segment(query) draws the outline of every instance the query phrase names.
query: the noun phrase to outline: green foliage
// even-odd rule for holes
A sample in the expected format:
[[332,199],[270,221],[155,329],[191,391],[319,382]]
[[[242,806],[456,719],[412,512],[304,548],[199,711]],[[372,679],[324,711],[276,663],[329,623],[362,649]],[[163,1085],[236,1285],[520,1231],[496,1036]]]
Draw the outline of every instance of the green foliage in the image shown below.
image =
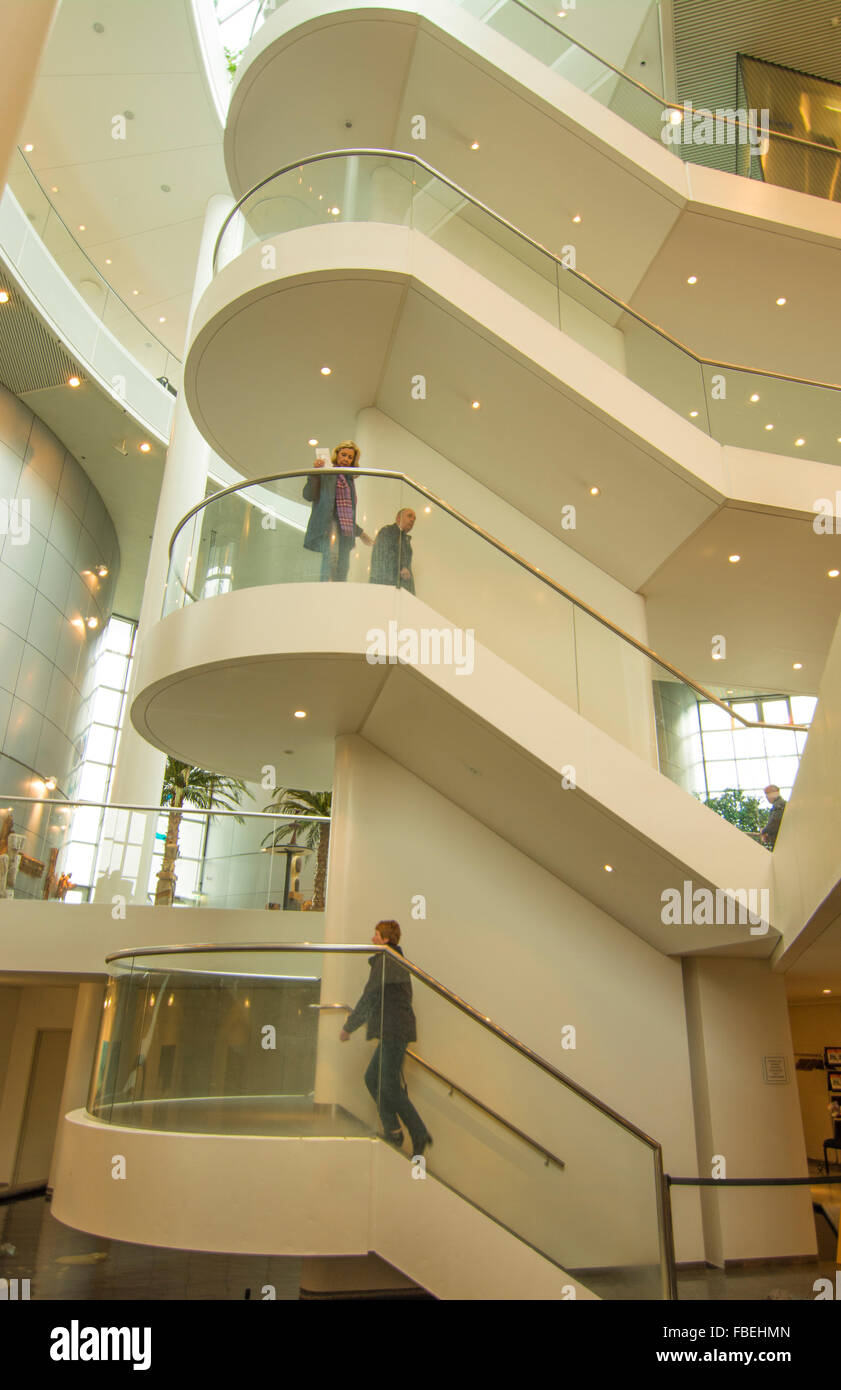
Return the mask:
[[[272,800],[262,809],[278,815],[315,816],[331,816],[332,792],[311,792],[306,790],[276,788]],[[279,827],[264,838],[264,845],[269,839],[273,845],[278,845],[294,836],[293,842],[311,849],[317,848],[321,839],[322,830],[329,830],[329,823],[312,821],[302,827],[297,821]]]
[[750,795],[741,790],[728,789],[715,797],[709,797],[703,803],[730,823],[747,832],[758,832],[765,828],[771,808],[764,809],[757,798]]
[[235,53],[225,45],[224,50],[227,65],[227,69],[232,79],[235,76],[239,62],[245,50],[244,48]]
[[[224,809],[229,810],[240,804],[243,794],[251,798],[250,794],[242,781],[200,769],[168,757],[165,770],[161,801],[162,806],[180,807],[186,804],[202,810]],[[236,817],[238,823],[242,823],[242,817]]]

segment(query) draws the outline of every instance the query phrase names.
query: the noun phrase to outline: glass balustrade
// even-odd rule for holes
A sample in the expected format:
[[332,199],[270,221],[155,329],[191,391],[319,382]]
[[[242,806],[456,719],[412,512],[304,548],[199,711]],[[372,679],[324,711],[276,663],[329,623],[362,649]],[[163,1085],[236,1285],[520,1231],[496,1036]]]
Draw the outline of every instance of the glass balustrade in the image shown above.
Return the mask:
[[[344,634],[371,663],[406,661],[420,666],[451,665],[468,677],[474,669],[477,646],[495,654],[689,791],[698,759],[684,728],[689,714],[710,694],[611,625],[426,490],[398,473],[352,470],[357,496],[357,522],[375,543],[373,550],[359,540],[349,555],[347,583],[389,589],[395,599],[389,628],[372,638],[369,612],[360,615],[360,632]],[[332,469],[297,472],[231,488],[208,499],[178,527],[172,541],[164,617],[192,603],[239,590],[270,585],[319,583],[332,554],[303,548],[311,504],[303,495]],[[400,601],[408,591],[431,609],[437,626],[418,628],[419,614]],[[407,532],[399,528],[409,522],[408,511],[416,518]],[[750,723],[723,711],[736,725]]]
[[[406,1131],[399,1152],[410,1161],[418,1123],[435,1141],[423,1156],[427,1172],[604,1298],[657,1299],[670,1296],[670,1248],[663,1210],[660,1147],[432,978],[381,947],[294,945],[261,949],[228,946],[126,953],[113,959],[87,1105],[91,1116],[108,1123],[166,1131],[318,1137],[370,1138],[395,1125],[395,1071],[387,1050],[405,1040],[405,1004],[415,1013],[417,1038],[409,1042],[404,1072],[411,1112],[401,1092],[396,1111]],[[371,975],[375,985],[363,1022],[344,1043],[340,1034]],[[554,1007],[535,979],[536,1006]],[[385,990],[377,983],[385,958]]]
[[[95,317],[128,352],[145,372],[160,383],[168,382],[175,391],[181,386],[181,363],[117,294],[98,270],[61,217],[19,148],[15,153],[8,177],[9,188],[56,264]],[[91,344],[91,362],[109,381],[116,367],[109,356],[107,339]]]
[[697,428],[721,443],[776,454],[841,464],[838,417],[841,406],[841,385],[810,381],[703,360],[578,271],[567,252],[558,256],[539,245],[416,157],[387,152],[356,152],[316,157],[275,175],[249,193],[228,220],[216,246],[217,272],[248,250],[284,233],[342,222],[382,223],[413,228],[475,271]]
[[127,904],[317,912],[319,924],[324,905],[316,888],[319,840],[329,838],[329,820],[258,813],[206,812],[187,805],[175,810],[0,797],[0,826],[8,845],[8,861],[0,899],[111,903],[118,894]]

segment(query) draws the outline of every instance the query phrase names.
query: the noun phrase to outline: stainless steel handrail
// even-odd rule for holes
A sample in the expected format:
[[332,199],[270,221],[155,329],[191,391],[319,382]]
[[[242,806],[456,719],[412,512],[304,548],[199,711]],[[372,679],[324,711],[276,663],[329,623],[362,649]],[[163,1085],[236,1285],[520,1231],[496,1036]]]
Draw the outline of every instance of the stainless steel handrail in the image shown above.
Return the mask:
[[562,258],[526,233],[415,154],[388,149],[355,147],[321,152],[295,161],[275,171],[257,183],[236,202],[223,223],[214,247],[212,264],[213,274],[217,273],[217,258],[222,239],[230,223],[247,201],[268,184],[288,173],[325,160],[365,156],[403,160],[419,166],[473,206],[537,251],[549,257],[563,274],[577,280],[608,301],[615,307],[655,333],[692,359],[697,364],[805,386],[841,391],[841,384],[822,381],[702,356],[581,271],[565,264]]
[[[655,1200],[659,1235],[661,1276],[664,1298],[672,1300],[677,1297],[676,1269],[669,1196],[665,1181],[662,1148],[659,1143],[532,1050],[422,969],[401,955],[397,958],[409,973],[479,1025],[647,1146],[651,1151],[654,1164]],[[224,952],[272,951],[305,953],[371,955],[390,950],[383,946],[339,944],[285,943],[207,943],[198,945],[175,945],[156,948],[140,948],[112,953],[106,959],[106,964],[127,959],[137,959],[151,956]],[[168,975],[179,972],[168,967]]]
[[551,1163],[563,1170],[566,1166],[564,1161],[492,1109],[429,1063],[411,1048],[407,1048],[405,1054],[448,1087],[451,1093],[456,1091],[470,1103],[482,1111],[544,1157],[547,1166]]
[[[491,534],[470,520],[424,486],[399,471],[357,468],[349,471],[355,476],[385,477],[400,481],[413,488],[456,520],[621,639],[707,700],[716,705],[747,728],[761,728],[808,732],[809,726],[800,724],[774,724],[748,720],[729,705],[590,605],[544,573]],[[230,485],[198,503],[186,513],[173,531],[169,544],[169,559],[171,564],[174,544],[179,533],[192,517],[224,496],[253,487],[297,477],[317,476],[315,469],[301,469],[278,474],[267,475]]]
[[[55,801],[39,798],[25,797],[9,794],[5,800],[58,809],[74,808],[108,810],[123,810],[167,814],[174,810],[180,810],[191,815],[247,817],[286,821],[329,822],[331,817],[314,815],[310,816],[282,813],[223,810],[204,810],[185,803],[177,807],[170,804],[155,806],[151,806],[122,803],[101,803],[82,801]],[[0,794],[0,803],[4,800],[3,794]]]
[[[414,977],[501,1041],[538,1067],[655,1151],[660,1151],[660,1144],[538,1054],[407,958],[390,953]],[[180,944],[122,950],[106,956],[106,965],[123,960],[172,955],[261,952],[340,954],[371,955],[390,951],[389,947],[338,943],[245,943],[220,943]]]
[[[94,262],[77,239],[53,203],[22,149],[18,146],[17,151],[24,163],[29,174],[42,194],[51,211],[66,232],[69,238],[87,262],[107,292],[112,295],[141,329],[147,337],[151,337],[168,357],[179,367],[183,366],[181,360],[144,322],[105,278]],[[14,177],[14,170],[9,171]],[[53,257],[59,265],[57,258]]]

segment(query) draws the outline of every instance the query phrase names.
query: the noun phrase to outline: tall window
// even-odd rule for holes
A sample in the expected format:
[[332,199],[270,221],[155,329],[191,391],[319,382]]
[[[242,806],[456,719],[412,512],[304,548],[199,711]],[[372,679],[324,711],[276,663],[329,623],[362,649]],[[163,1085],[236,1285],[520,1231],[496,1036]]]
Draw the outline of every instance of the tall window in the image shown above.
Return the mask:
[[[739,789],[750,795],[761,797],[764,787],[771,784],[778,785],[784,798],[789,797],[795,781],[807,734],[786,729],[770,730],[744,728],[716,705],[700,701],[698,707],[703,761],[696,768],[697,791],[703,796],[716,796],[727,789]],[[810,724],[817,704],[817,697],[778,695],[731,701],[733,708],[752,721],[780,724]]]

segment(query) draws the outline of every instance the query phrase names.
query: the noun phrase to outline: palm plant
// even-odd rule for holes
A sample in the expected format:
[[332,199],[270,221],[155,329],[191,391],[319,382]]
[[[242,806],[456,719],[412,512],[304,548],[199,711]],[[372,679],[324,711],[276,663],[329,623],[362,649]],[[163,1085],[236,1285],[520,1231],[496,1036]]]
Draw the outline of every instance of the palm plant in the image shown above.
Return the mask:
[[[170,808],[161,869],[157,875],[158,883],[155,896],[155,905],[173,905],[176,882],[175,866],[179,853],[179,833],[183,813],[181,807],[188,805],[203,810],[224,809],[228,810],[239,804],[243,794],[252,797],[243,782],[183,763],[168,756],[166,765],[160,805]],[[238,823],[242,823],[242,817],[236,817]]]
[[[329,821],[308,821],[302,831],[300,823],[295,821],[276,828],[264,838],[263,845],[270,841],[273,848],[287,840],[293,846],[298,843],[298,832],[302,834],[301,847],[317,850],[316,871],[312,904],[313,910],[323,911],[325,906],[326,880],[330,834],[330,825]],[[298,789],[283,789],[277,788],[272,800],[263,810],[280,815],[313,816],[331,816],[332,791],[314,792]]]

